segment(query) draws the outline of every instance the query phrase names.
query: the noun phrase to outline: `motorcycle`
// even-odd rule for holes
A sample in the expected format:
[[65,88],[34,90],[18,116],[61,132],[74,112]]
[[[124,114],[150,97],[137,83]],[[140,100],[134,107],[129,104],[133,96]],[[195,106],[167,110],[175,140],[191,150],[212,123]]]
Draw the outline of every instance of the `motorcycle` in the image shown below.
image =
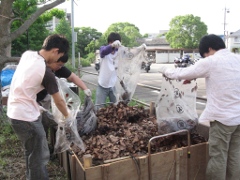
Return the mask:
[[95,62],[95,69],[99,74],[100,66],[100,59],[97,59]]
[[191,59],[189,55],[184,55],[183,58],[178,58],[177,56],[174,60],[174,64],[175,68],[179,68],[178,67],[180,68],[184,68],[194,64],[195,62]]
[[141,69],[143,69],[148,73],[150,69],[150,67],[152,63],[151,61],[146,61],[148,62],[144,61],[143,60],[141,67]]

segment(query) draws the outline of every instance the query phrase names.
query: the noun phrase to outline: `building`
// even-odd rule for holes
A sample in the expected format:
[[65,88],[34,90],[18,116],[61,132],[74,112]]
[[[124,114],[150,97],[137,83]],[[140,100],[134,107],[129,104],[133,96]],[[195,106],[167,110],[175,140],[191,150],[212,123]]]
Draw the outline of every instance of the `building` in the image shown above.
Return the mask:
[[[56,30],[55,29],[59,23],[60,21],[60,19],[59,19],[54,16],[53,16],[52,20],[48,21],[46,24],[46,28],[50,31],[52,32]],[[65,11],[66,15],[67,22],[68,21],[69,21],[71,25],[71,13],[67,13],[67,9],[60,9],[64,11]]]
[[[198,58],[198,50],[196,49],[177,49],[171,48],[169,43],[166,40],[165,36],[157,37],[159,36],[152,37],[154,36],[149,36],[154,38],[144,38],[137,41],[141,44],[144,43],[145,43],[147,47],[146,51],[147,51],[148,58],[152,60],[156,63],[173,63],[175,58],[177,57],[181,57],[184,54],[188,54],[193,58]],[[166,31],[163,32],[166,33]]]
[[235,53],[240,54],[240,28],[238,31],[231,33],[230,34],[227,39],[227,47],[230,51]]

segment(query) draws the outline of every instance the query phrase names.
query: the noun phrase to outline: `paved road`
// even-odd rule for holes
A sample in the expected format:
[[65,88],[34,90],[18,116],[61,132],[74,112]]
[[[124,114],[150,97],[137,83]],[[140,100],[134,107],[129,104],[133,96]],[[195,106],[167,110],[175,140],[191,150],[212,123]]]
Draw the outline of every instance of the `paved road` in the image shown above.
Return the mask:
[[[143,69],[140,75],[138,83],[143,84],[150,86],[161,88],[162,76],[158,71],[159,68],[164,65],[170,68],[174,68],[174,64],[152,64],[151,66],[151,70],[147,74]],[[134,98],[138,100],[142,101],[148,104],[151,102],[155,102],[158,96],[159,92],[160,91],[151,89],[145,87],[137,86],[136,90],[133,97]],[[96,74],[89,74],[82,72],[81,71],[82,76],[82,80],[86,82],[90,82],[94,84],[97,84],[97,78],[98,78],[96,70],[94,69],[94,65],[91,65],[91,67],[85,67],[81,69],[84,71],[88,71]],[[204,79],[199,78],[197,81],[198,86],[197,95],[199,97],[205,98],[206,97],[205,90],[205,83]],[[197,100],[196,107],[197,109],[197,113],[200,115],[202,111],[205,107],[205,101],[203,100]],[[96,89],[96,86],[89,84],[88,85],[91,90]]]

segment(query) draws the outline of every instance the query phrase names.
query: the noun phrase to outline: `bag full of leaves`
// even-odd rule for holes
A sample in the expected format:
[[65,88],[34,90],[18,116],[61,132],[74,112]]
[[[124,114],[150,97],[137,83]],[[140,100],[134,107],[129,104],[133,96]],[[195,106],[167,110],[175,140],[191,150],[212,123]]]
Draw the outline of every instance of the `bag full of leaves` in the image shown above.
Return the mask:
[[91,97],[87,96],[86,95],[83,109],[78,112],[76,117],[77,121],[77,128],[80,136],[84,134],[88,134],[95,130],[97,125],[97,116],[95,114],[94,109],[94,105],[92,101]]

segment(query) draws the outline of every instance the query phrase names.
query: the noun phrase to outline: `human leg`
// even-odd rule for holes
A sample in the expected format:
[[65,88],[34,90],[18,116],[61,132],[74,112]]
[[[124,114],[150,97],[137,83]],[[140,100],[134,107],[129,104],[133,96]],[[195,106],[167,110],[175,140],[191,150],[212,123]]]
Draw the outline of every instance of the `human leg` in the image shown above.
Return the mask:
[[115,88],[113,87],[109,89],[109,96],[110,102],[116,103],[117,101],[115,94]]
[[238,126],[234,126],[236,127],[234,132],[233,132],[229,147],[228,155],[227,168],[227,174],[226,179],[229,180],[233,180],[240,179],[240,125]]
[[49,153],[46,136],[45,133],[41,120],[37,120],[33,122],[29,122],[25,121],[10,119],[11,124],[14,130],[18,137],[21,141],[23,145],[25,150],[26,168],[27,179],[32,180],[48,180],[48,173],[46,167],[47,164],[49,160]]
[[234,129],[234,128],[227,126],[224,125],[218,122],[219,121],[215,121],[210,123],[209,134],[209,141],[208,139],[209,145],[209,155],[210,157],[207,168],[206,177],[209,180],[225,180],[226,175],[227,163],[228,151],[229,147],[229,143],[231,139],[231,134],[233,133]]
[[109,89],[107,88],[105,88],[99,85],[97,87],[96,93],[95,108],[96,111],[101,108],[104,107],[104,103],[106,102],[107,95],[108,97]]

